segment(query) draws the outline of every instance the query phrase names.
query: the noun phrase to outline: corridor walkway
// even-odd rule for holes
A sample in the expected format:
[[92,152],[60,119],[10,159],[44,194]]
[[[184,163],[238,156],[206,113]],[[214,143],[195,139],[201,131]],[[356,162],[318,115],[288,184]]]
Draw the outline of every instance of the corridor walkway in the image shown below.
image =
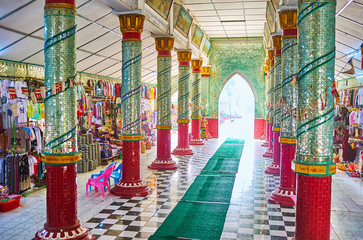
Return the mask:
[[[90,174],[78,174],[78,213],[80,221],[86,225],[97,238],[102,240],[109,239],[146,239],[155,232],[176,205],[210,157],[212,156],[224,139],[209,140],[204,146],[192,147],[196,155],[176,158],[182,166],[176,171],[147,171],[147,165],[154,160],[156,150],[155,148],[142,155],[142,175],[154,189],[152,194],[146,197],[120,198],[109,194],[103,199],[100,193],[92,192],[89,197],[85,197],[85,183]],[[234,187],[230,206],[226,218],[222,235],[222,239],[291,239],[294,233],[295,212],[293,207],[283,207],[279,205],[267,203],[267,199],[272,190],[278,185],[279,177],[267,176],[262,171],[269,162],[261,157],[265,149],[260,146],[262,141],[248,140],[245,144],[239,169]],[[363,239],[363,185],[361,180],[349,178],[343,173],[339,173],[333,176],[332,217],[333,230],[331,239]],[[7,213],[0,213],[0,233],[1,239],[31,239],[37,230],[41,228],[45,221],[45,189],[22,199],[21,208]],[[172,146],[176,146],[174,140]],[[350,188],[344,187],[349,184]]]

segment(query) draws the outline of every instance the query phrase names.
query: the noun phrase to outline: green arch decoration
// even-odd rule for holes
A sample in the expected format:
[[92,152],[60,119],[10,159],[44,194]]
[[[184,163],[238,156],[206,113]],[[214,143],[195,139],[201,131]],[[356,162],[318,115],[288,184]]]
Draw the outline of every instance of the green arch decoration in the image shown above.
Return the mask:
[[264,118],[265,112],[265,88],[263,68],[264,60],[263,38],[237,38],[235,39],[212,39],[212,48],[210,56],[210,61],[211,69],[209,91],[209,118],[218,118],[218,102],[220,94],[224,86],[233,75],[238,74],[248,82],[255,96],[255,118]]

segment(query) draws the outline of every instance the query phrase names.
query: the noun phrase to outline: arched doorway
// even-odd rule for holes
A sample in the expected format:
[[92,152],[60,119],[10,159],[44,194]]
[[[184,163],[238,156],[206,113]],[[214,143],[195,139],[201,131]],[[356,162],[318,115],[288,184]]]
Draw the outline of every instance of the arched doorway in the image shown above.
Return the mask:
[[223,140],[228,137],[232,138],[253,139],[254,135],[255,104],[255,95],[251,87],[249,82],[240,75],[236,73],[229,78],[224,85],[219,97],[219,138]]

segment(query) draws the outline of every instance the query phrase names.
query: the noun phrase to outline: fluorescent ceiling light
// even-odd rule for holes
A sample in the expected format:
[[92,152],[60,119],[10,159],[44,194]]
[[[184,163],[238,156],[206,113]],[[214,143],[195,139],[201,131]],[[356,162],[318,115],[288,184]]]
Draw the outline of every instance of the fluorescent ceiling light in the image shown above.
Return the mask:
[[223,20],[225,21],[221,21],[221,23],[225,23],[238,22],[245,22],[245,20]]

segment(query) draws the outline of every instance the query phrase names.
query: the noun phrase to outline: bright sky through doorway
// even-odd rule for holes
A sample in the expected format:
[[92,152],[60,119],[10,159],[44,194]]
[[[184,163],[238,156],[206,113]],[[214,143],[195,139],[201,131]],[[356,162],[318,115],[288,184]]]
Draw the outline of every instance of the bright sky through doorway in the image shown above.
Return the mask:
[[228,137],[235,138],[249,139],[253,139],[255,104],[255,98],[252,90],[250,86],[247,81],[243,79],[240,75],[234,75],[227,83],[224,87],[221,93],[219,100],[219,136],[224,139]]

